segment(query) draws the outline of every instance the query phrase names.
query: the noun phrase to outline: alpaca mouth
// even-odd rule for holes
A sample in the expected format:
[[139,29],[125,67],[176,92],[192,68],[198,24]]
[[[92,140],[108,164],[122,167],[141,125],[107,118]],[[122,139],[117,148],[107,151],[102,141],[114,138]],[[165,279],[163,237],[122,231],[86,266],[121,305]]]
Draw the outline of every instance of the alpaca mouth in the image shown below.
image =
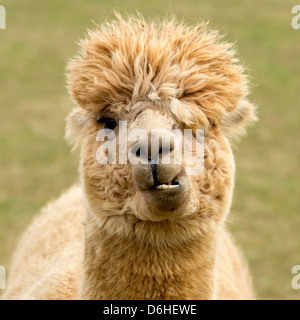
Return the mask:
[[[188,197],[189,193],[189,186],[188,179],[183,174],[179,174],[171,180],[170,177],[163,179],[163,177],[158,178],[154,175],[154,182],[150,188],[143,190],[148,209],[154,216],[165,217],[170,217],[169,214],[172,214],[172,218],[175,214],[180,214],[181,211],[179,209],[184,206],[185,201]],[[169,178],[170,182],[166,182]]]
[[177,180],[173,179],[172,181],[165,183],[159,184],[155,184],[154,187],[155,189],[160,190],[165,190],[172,189],[180,187],[180,183]]

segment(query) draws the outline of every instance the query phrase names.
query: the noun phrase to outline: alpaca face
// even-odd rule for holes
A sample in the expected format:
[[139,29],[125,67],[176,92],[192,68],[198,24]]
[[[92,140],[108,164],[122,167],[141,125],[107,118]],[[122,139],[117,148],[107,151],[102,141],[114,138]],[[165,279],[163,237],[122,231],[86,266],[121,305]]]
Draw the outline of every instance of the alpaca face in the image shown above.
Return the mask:
[[[98,218],[116,215],[133,215],[142,220],[158,221],[168,219],[179,219],[186,216],[199,215],[220,221],[224,219],[230,205],[233,185],[234,163],[228,140],[229,136],[236,135],[242,132],[245,125],[254,119],[253,106],[244,99],[247,94],[247,81],[230,45],[222,43],[215,32],[208,32],[203,24],[192,28],[170,21],[149,25],[139,18],[126,21],[119,17],[117,21],[105,24],[102,28],[89,33],[89,38],[81,42],[82,47],[81,54],[69,63],[68,85],[73,99],[82,108],[77,108],[68,119],[67,136],[81,151],[80,171],[88,209]],[[171,136],[168,150],[158,144],[155,149],[151,139],[153,129],[163,130],[166,137],[171,130],[176,129],[183,134],[185,129],[195,130],[200,129],[204,130],[203,154],[203,170],[195,175],[188,174],[189,169],[186,161],[179,163],[171,162],[167,164],[163,162],[163,157],[176,160],[174,142]],[[116,146],[112,163],[105,164],[97,161],[97,153],[106,142],[99,138],[98,131],[106,128],[111,130],[111,137]],[[125,123],[128,135],[135,129],[143,130],[146,134],[139,140],[121,141],[124,135],[120,123]],[[132,164],[129,158],[138,153],[146,162]],[[153,158],[161,159],[157,163],[153,163]]]
[[[197,175],[188,174],[187,165],[184,160],[179,164],[174,163],[174,148],[172,148],[172,139],[170,139],[170,148],[164,151],[158,143],[154,152],[150,137],[153,129],[157,130],[162,129],[165,134],[175,128],[184,134],[186,123],[180,120],[177,115],[173,113],[168,103],[163,106],[158,107],[153,103],[148,101],[139,103],[131,108],[131,112],[122,112],[116,113],[110,110],[103,113],[91,113],[79,108],[69,117],[69,129],[72,133],[77,132],[81,147],[81,160],[80,171],[88,207],[99,218],[114,215],[134,214],[138,219],[156,221],[170,219],[178,219],[185,216],[199,214],[205,216],[212,215],[216,218],[222,219],[228,210],[233,184],[234,164],[233,159],[227,138],[222,133],[219,127],[213,126],[204,130],[204,142],[203,146],[204,164],[203,171]],[[108,141],[97,141],[98,130],[103,130],[108,124],[113,130],[116,155],[116,159],[120,159],[120,151],[124,147],[119,144],[123,142],[120,133],[120,121],[126,121],[128,134],[134,129],[141,129],[148,134],[144,138],[126,142],[127,160],[125,164],[115,163],[100,164],[97,158],[97,151]],[[130,155],[138,151],[140,157],[146,157],[146,162],[134,164],[130,160]],[[151,153],[156,154],[159,158],[157,164],[151,164]],[[170,162],[166,164],[161,162],[166,155],[170,157]]]

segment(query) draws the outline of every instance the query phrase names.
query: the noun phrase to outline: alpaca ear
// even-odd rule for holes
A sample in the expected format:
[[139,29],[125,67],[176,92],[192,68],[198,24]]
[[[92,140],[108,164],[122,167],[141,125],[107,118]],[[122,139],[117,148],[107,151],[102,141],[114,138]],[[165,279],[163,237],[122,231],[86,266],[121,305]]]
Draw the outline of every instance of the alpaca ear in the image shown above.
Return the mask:
[[221,117],[220,122],[220,127],[222,131],[227,137],[232,138],[236,138],[241,135],[245,134],[247,126],[252,124],[257,120],[255,107],[251,103],[246,100],[242,100],[238,106],[234,111],[227,113]]
[[89,114],[83,109],[79,107],[77,107],[73,109],[73,111],[67,116],[66,121],[66,127],[65,138],[69,144],[73,145],[72,151],[73,151],[79,148],[85,136],[86,136],[90,129],[91,125],[90,118],[91,120],[91,115]]

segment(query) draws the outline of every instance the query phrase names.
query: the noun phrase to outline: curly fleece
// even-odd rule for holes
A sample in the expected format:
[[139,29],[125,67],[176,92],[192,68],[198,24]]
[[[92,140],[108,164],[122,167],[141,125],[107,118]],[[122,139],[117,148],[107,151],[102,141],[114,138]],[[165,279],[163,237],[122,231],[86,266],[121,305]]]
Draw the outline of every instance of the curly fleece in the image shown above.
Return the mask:
[[[245,126],[255,118],[252,105],[245,100],[247,93],[247,80],[230,44],[221,42],[221,37],[215,32],[208,31],[205,23],[190,28],[172,19],[156,23],[146,23],[142,17],[123,19],[119,15],[115,21],[105,23],[95,31],[89,31],[87,39],[80,41],[81,51],[68,65],[68,85],[71,96],[79,106],[67,119],[67,138],[81,150],[79,167],[81,186],[74,187],[42,211],[23,236],[14,257],[7,290],[3,298],[12,299],[250,299],[254,296],[247,265],[226,230],[225,223],[231,205],[235,167],[229,141],[227,136],[243,132]],[[176,217],[158,221],[151,219],[150,204],[145,205],[144,197],[133,181],[131,165],[100,165],[96,160],[96,152],[101,142],[95,140],[100,126],[96,120],[100,112],[109,112],[131,124],[135,123],[139,113],[143,114],[145,123],[150,125],[165,117],[165,126],[179,125],[179,127],[206,128],[205,143],[205,170],[198,176],[187,177],[190,190],[187,199],[181,206],[181,214]]]
[[88,38],[80,42],[81,50],[80,55],[74,58],[69,65],[68,86],[74,101],[80,106],[89,110],[96,111],[102,110],[111,105],[129,106],[146,99],[150,99],[158,104],[163,101],[171,101],[176,98],[191,108],[206,121],[204,115],[214,123],[218,122],[219,117],[224,113],[233,111],[247,94],[247,80],[242,67],[238,62],[232,44],[221,42],[221,38],[216,31],[208,31],[206,22],[192,27],[188,27],[174,19],[148,23],[141,17],[130,17],[126,21],[119,15],[117,20],[105,23],[93,31],[88,31]]

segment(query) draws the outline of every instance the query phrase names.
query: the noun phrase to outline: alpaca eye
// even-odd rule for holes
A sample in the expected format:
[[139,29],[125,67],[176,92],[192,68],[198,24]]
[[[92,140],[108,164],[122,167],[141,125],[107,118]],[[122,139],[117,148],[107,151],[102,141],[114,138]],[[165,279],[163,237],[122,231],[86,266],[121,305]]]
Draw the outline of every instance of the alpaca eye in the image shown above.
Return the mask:
[[116,121],[114,119],[110,118],[101,118],[96,122],[104,124],[104,128],[107,129],[114,130],[114,129],[117,125]]

